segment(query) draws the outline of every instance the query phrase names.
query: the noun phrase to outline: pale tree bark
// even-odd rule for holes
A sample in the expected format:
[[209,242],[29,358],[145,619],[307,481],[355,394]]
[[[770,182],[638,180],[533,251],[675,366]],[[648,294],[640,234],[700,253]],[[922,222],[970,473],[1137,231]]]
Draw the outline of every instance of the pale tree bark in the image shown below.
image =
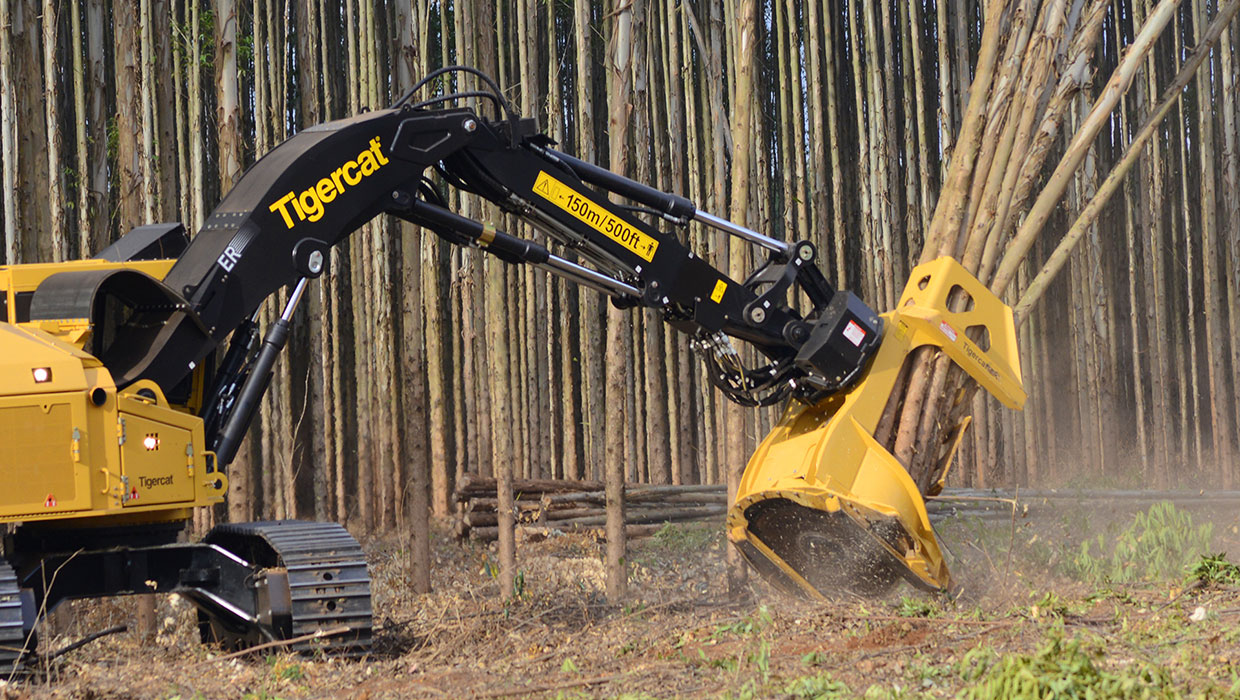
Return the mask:
[[[917,213],[920,218],[917,232],[924,241],[924,232],[929,228],[935,205],[931,185],[934,180],[929,166],[931,150],[927,117],[929,110],[926,100],[926,82],[923,65],[928,57],[923,50],[922,39],[923,35],[922,4],[918,2],[908,3],[908,26],[909,48],[912,78],[912,91],[916,100],[911,100],[915,114],[917,154],[919,176],[917,180],[919,209]],[[910,247],[908,259],[912,260],[920,255],[920,251]]]
[[81,11],[80,2],[70,2],[70,23],[72,59],[71,64],[73,88],[74,136],[77,174],[75,203],[77,216],[77,233],[76,246],[71,247],[77,258],[86,258],[91,254],[90,233],[90,202],[87,175],[89,169],[88,150],[88,143],[86,135],[86,118],[87,114],[83,54]]
[[[604,385],[605,381],[603,324],[599,321],[603,314],[598,294],[587,291],[580,294],[582,341],[579,355],[583,369],[582,383],[584,396],[583,415],[585,426],[583,433],[585,462],[589,469],[597,470],[604,462]],[[597,161],[594,128],[595,115],[593,87],[594,79],[593,36],[595,31],[591,24],[591,3],[574,3],[575,73],[577,129],[575,136],[576,155],[587,162]],[[597,472],[585,474],[593,479]]]
[[864,107],[865,101],[865,92],[869,82],[862,66],[862,41],[872,41],[872,37],[862,37],[856,19],[857,11],[868,11],[866,2],[858,9],[855,3],[848,3],[847,33],[849,38],[854,95],[856,132],[858,146],[857,173],[859,208],[856,237],[859,244],[861,260],[858,278],[850,284],[861,289],[867,298],[875,298],[878,287],[873,277],[874,245],[873,178],[871,162],[874,155],[871,148],[869,124]]
[[156,216],[163,221],[173,221],[181,218],[178,212],[178,196],[179,176],[184,159],[178,158],[177,145],[177,131],[178,125],[176,109],[180,97],[176,90],[176,82],[172,77],[175,73],[173,57],[173,0],[153,0],[151,23],[154,41],[154,70],[155,78],[154,91],[155,127],[156,131],[154,160],[156,164],[156,185],[159,205]]
[[[1178,291],[1187,324],[1178,324],[1177,331],[1180,340],[1175,345],[1181,348],[1188,346],[1187,361],[1178,362],[1178,381],[1180,388],[1180,432],[1182,436],[1181,460],[1203,459],[1202,419],[1200,414],[1201,400],[1199,379],[1198,348],[1196,282],[1200,260],[1198,256],[1184,256]],[[1179,137],[1177,142],[1180,200],[1175,216],[1179,231],[1175,245],[1183,250],[1198,249],[1193,234],[1195,230],[1192,220],[1192,202],[1189,183],[1192,170],[1189,165],[1190,143],[1187,137],[1187,122],[1191,119],[1187,106],[1180,102],[1176,120]]]
[[16,126],[16,96],[13,78],[12,49],[12,19],[9,3],[0,3],[0,160],[2,164],[3,196],[4,242],[4,260],[6,264],[15,264],[21,261],[22,243],[19,234],[17,210],[16,173],[17,169]]
[[1006,251],[990,286],[998,294],[1002,294],[1013,278],[1017,266],[1027,253],[1067,186],[1070,174],[1074,172],[1084,158],[1093,139],[1108,121],[1115,106],[1132,82],[1145,56],[1162,30],[1173,16],[1178,0],[1162,0],[1152,13],[1112,75],[1090,113],[1075,134],[1063,157],[1030,210]]
[[[889,308],[894,305],[894,285],[892,272],[896,264],[893,253],[892,193],[894,184],[890,168],[894,129],[890,133],[887,127],[887,97],[892,71],[880,58],[881,53],[890,58],[892,52],[883,46],[882,31],[874,24],[877,7],[863,7],[866,38],[869,110],[872,147],[869,151],[871,175],[874,186],[870,188],[871,206],[874,228],[870,233],[874,237],[873,278],[874,299],[880,308]],[[889,14],[888,3],[877,3]],[[890,27],[890,22],[884,22],[884,29]]]
[[172,121],[173,133],[172,139],[175,144],[177,199],[169,205],[175,207],[176,212],[172,218],[182,221],[189,228],[192,224],[192,201],[190,191],[190,175],[188,161],[189,108],[186,84],[189,67],[187,58],[188,36],[181,28],[187,25],[184,3],[175,0],[171,21],[177,29],[177,38],[172,44],[172,85],[173,117]]
[[[846,251],[846,242],[844,182],[844,172],[841,156],[842,141],[840,131],[843,111],[840,106],[837,86],[838,76],[835,57],[834,21],[828,17],[823,28],[826,81],[826,109],[828,120],[828,146],[830,158],[832,225],[836,276],[834,282],[841,288],[852,285],[847,277],[848,269]],[[822,162],[816,158],[817,164]]]
[[[1171,350],[1164,341],[1170,334],[1167,324],[1169,302],[1166,269],[1164,263],[1169,247],[1166,241],[1167,227],[1164,217],[1166,203],[1164,154],[1169,152],[1159,139],[1149,139],[1147,157],[1143,159],[1146,167],[1140,188],[1146,200],[1142,209],[1142,222],[1148,233],[1143,242],[1146,250],[1143,263],[1144,282],[1151,301],[1145,305],[1146,349],[1149,354],[1149,369],[1152,387],[1153,436],[1155,447],[1153,484],[1166,488],[1170,482],[1168,470],[1170,463],[1172,392]],[[1158,62],[1152,52],[1147,60],[1145,93],[1151,101],[1157,94]],[[1143,23],[1149,0],[1138,0],[1134,5],[1134,21]]]
[[[216,122],[218,130],[218,174],[221,192],[227,192],[241,175],[241,142],[236,50],[237,8],[236,0],[213,0],[215,16],[215,40],[214,77],[217,106]],[[243,441],[231,468],[228,507],[230,521],[243,521],[254,517],[253,500],[256,496],[253,468],[249,455],[251,439]],[[197,208],[199,221],[205,219],[204,203],[200,201]]]
[[[750,215],[750,181],[754,156],[754,145],[751,137],[755,123],[753,108],[755,54],[757,23],[754,0],[740,0],[737,9],[737,43],[735,47],[737,65],[735,101],[732,106],[733,154],[731,165],[731,220],[743,226],[751,226]],[[731,403],[725,412],[726,430],[728,434],[728,453],[725,467],[729,504],[735,501],[741,477],[748,454],[748,445],[745,439],[747,410]],[[745,587],[746,571],[743,559],[736,548],[728,548],[728,576],[729,590],[732,595],[741,595]],[[748,245],[733,239],[732,246],[734,250],[729,266],[733,279],[741,278],[750,262]]]
[[105,56],[104,45],[104,0],[86,0],[86,49],[87,55],[86,80],[89,87],[86,117],[90,126],[88,169],[83,171],[84,187],[88,190],[89,202],[87,209],[89,219],[83,233],[88,253],[92,254],[102,248],[107,237],[108,217],[106,129]]
[[1030,42],[1030,50],[1023,73],[1018,102],[1013,104],[1012,109],[1018,116],[1000,186],[994,195],[993,212],[989,207],[974,225],[975,237],[990,227],[981,247],[981,258],[975,265],[965,264],[970,269],[976,269],[983,279],[989,275],[1003,239],[1007,234],[1014,194],[1018,179],[1024,167],[1043,99],[1054,85],[1047,79],[1054,64],[1056,38],[1064,29],[1066,0],[1056,0],[1043,8],[1045,14]]
[[[253,450],[250,454],[254,466],[253,483],[257,486],[250,492],[254,505],[263,518],[284,518],[283,493],[278,487],[280,473],[275,468],[279,455],[273,421],[276,396],[282,387],[277,375],[261,398]],[[271,124],[271,86],[268,76],[272,69],[270,58],[261,57],[253,65],[253,99],[254,145],[257,152],[266,152],[272,147]],[[261,0],[254,0],[250,15],[252,36],[257,46],[268,47],[272,44],[267,35],[267,7],[272,3]],[[261,307],[260,317],[263,327],[269,327],[277,319],[279,300],[278,296],[267,300]]]
[[[327,277],[320,277],[318,283],[304,301],[306,305],[306,341],[308,347],[318,349],[309,352],[305,397],[308,428],[310,484],[312,491],[311,507],[315,520],[330,520],[330,488],[332,468],[332,424],[337,407],[328,403],[330,396],[330,314],[329,283]],[[296,6],[297,61],[296,72],[300,103],[301,129],[324,121],[321,108],[319,67],[320,27],[317,2],[309,2]]]
[[47,151],[48,179],[47,195],[50,202],[49,214],[52,260],[60,262],[69,256],[63,174],[64,170],[61,162],[62,136],[59,105],[60,91],[58,76],[59,70],[57,53],[58,39],[58,12],[53,0],[43,0],[42,21],[44,95],[46,126],[48,137]]
[[935,4],[936,12],[937,64],[939,95],[937,116],[941,150],[939,182],[944,186],[947,181],[949,164],[955,149],[955,103],[951,78],[951,58],[953,54],[948,31],[948,2],[938,1]]
[[152,39],[151,0],[140,0],[138,7],[138,64],[139,116],[141,139],[141,149],[139,157],[141,168],[141,204],[143,224],[153,222],[158,203],[155,174],[155,165],[154,68],[154,52]]
[[1018,322],[1023,324],[1032,308],[1047,291],[1050,282],[1060,271],[1074,249],[1089,228],[1096,223],[1104,207],[1136,163],[1147,143],[1151,142],[1162,121],[1179,99],[1183,90],[1194,77],[1216,43],[1223,29],[1240,8],[1240,0],[1231,0],[1221,10],[1214,21],[1202,34],[1196,45],[1196,49],[1183,64],[1178,74],[1164,90],[1158,102],[1140,125],[1120,161],[1116,164],[1090,200],[1081,210],[1073,224],[1027,288],[1017,304],[1013,307]]
[[[190,69],[188,79],[190,134],[194,134],[203,128],[202,81],[202,43],[201,39],[202,29],[199,3],[190,1],[190,28],[191,34]],[[195,232],[201,229],[205,218],[205,192],[204,171],[205,156],[202,138],[190,138],[190,165],[192,201],[192,218],[190,222],[191,229]],[[91,53],[93,66],[95,53],[92,48]],[[92,109],[98,102],[92,102]]]
[[[993,226],[976,275],[982,281],[990,280],[1017,219],[1017,212],[1023,212],[1034,186],[1042,180],[1044,164],[1059,136],[1060,129],[1077,95],[1092,78],[1091,60],[1107,14],[1109,0],[1092,0],[1064,56],[1059,80],[1049,94],[1044,93],[1037,104],[1046,103],[1033,118],[1039,123],[1027,143],[1021,132],[1016,136],[1024,146],[1013,155],[1002,187],[1003,193]],[[1065,26],[1077,24],[1069,19]]]
[[12,0],[10,6],[12,51],[10,58],[13,67],[10,76],[15,84],[15,105],[16,121],[14,133],[17,145],[16,200],[19,220],[18,235],[24,239],[22,246],[26,262],[53,259],[52,238],[46,234],[50,227],[50,202],[47,191],[49,179],[48,153],[49,143],[46,121],[41,38],[41,3],[34,0]]
[[215,13],[215,86],[217,101],[218,151],[219,175],[222,193],[230,190],[240,176],[242,169],[242,147],[240,105],[239,101],[236,45],[238,15],[237,0],[213,0]]
[[[402,289],[403,287],[400,343],[402,400],[406,417],[401,427],[404,442],[403,450],[408,468],[409,506],[407,516],[410,538],[410,578],[415,593],[429,593],[431,586],[430,513],[429,488],[430,466],[427,460],[427,387],[423,372],[426,361],[422,340],[427,334],[423,321],[423,300],[419,293],[423,286],[421,258],[423,232],[412,225],[401,224]],[[408,0],[400,0],[395,9],[397,42],[396,47],[397,90],[402,93],[412,85],[420,72],[419,45],[414,42],[414,27],[418,21],[413,4]],[[428,277],[437,273],[431,268]]]
[[[1211,457],[1220,482],[1224,488],[1231,488],[1233,472],[1232,461],[1232,421],[1228,385],[1234,385],[1236,377],[1228,372],[1227,363],[1229,358],[1226,302],[1221,298],[1225,291],[1225,280],[1219,268],[1219,253],[1222,247],[1219,237],[1218,205],[1216,187],[1215,122],[1215,110],[1206,106],[1215,104],[1211,76],[1217,74],[1217,63],[1207,56],[1207,70],[1197,72],[1197,136],[1200,146],[1201,167],[1200,174],[1200,221],[1204,283],[1204,317],[1207,376],[1209,384],[1209,406],[1213,447]],[[1194,34],[1201,34],[1206,22],[1205,2],[1192,0]]]
[[112,1],[114,69],[115,73],[116,131],[117,136],[116,183],[117,187],[116,218],[120,235],[145,222],[144,158],[142,148],[142,108],[140,92],[141,69],[138,42],[140,32],[137,15],[139,7],[136,3]]
[[[607,557],[606,562],[606,590],[609,600],[615,603],[627,596],[628,571],[624,518],[625,447],[626,403],[624,399],[631,375],[623,355],[618,355],[630,342],[630,320],[627,312],[609,305],[607,315],[607,348],[611,351],[606,363],[605,468]],[[612,171],[622,174],[626,173],[629,160],[628,135],[633,107],[630,94],[632,62],[631,45],[634,12],[640,12],[642,0],[633,3],[617,2],[612,20],[608,52],[609,107],[608,112],[609,144],[609,166]]]
[[[1237,112],[1240,108],[1240,100],[1237,95],[1237,79],[1240,74],[1240,56],[1232,57],[1235,47],[1229,29],[1224,29],[1220,42],[1220,90],[1224,137],[1223,150],[1225,164],[1222,195],[1226,212],[1224,237],[1227,241],[1224,268],[1226,272],[1229,324],[1232,332],[1230,343],[1233,372],[1240,372],[1240,129]],[[1235,427],[1233,434],[1240,434],[1240,397],[1233,394]],[[1225,9],[1220,9],[1219,16],[1223,16]]]

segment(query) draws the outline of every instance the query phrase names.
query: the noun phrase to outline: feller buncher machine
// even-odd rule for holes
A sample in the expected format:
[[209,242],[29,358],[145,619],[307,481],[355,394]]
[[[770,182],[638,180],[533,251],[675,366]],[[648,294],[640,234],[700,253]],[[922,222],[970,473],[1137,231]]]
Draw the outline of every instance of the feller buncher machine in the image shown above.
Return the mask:
[[[1011,311],[954,261],[942,259],[916,267],[895,311],[880,315],[851,293],[834,288],[817,266],[819,252],[809,240],[782,241],[701,211],[691,200],[656,190],[564,153],[528,119],[519,118],[491,79],[468,67],[436,70],[390,108],[304,129],[253,164],[192,238],[181,224],[142,225],[88,261],[0,266],[0,479],[0,521],[10,523],[0,567],[0,664],[12,669],[32,647],[36,617],[67,599],[176,591],[197,606],[203,639],[237,647],[331,631],[301,647],[355,652],[367,648],[371,635],[370,581],[361,548],[338,524],[288,521],[218,525],[198,543],[179,537],[195,508],[221,503],[228,488],[227,469],[253,419],[307,284],[324,273],[330,249],[376,215],[389,214],[432,231],[452,244],[475,247],[511,264],[528,264],[603,293],[618,307],[650,306],[673,328],[690,335],[710,381],[731,400],[747,406],[786,405],[783,417],[751,458],[726,523],[727,535],[760,574],[785,588],[815,596],[883,590],[901,579],[925,589],[945,589],[951,581],[920,494],[902,465],[872,436],[904,360],[918,346],[937,346],[1004,403],[1017,408],[1024,402]],[[687,227],[693,220],[763,248],[767,258],[746,279],[732,279],[687,247]],[[580,264],[543,246],[449,211],[443,186],[477,195],[539,230]],[[415,101],[419,89],[448,72],[473,73],[486,88]],[[260,330],[257,311],[273,292],[292,287],[279,320]],[[733,341],[752,345],[761,364],[745,367]],[[948,297],[970,297],[968,310],[949,311]],[[461,107],[463,98],[477,99],[481,109]],[[970,340],[980,326],[989,342]]]

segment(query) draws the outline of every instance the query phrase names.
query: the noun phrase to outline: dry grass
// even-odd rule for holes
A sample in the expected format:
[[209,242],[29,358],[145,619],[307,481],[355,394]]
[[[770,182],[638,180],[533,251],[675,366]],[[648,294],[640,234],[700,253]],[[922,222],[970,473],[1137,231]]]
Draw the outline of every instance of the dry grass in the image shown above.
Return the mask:
[[[486,547],[438,539],[433,594],[414,597],[404,584],[407,557],[396,538],[367,544],[375,582],[376,644],[371,657],[352,661],[286,655],[215,661],[216,652],[197,643],[193,611],[171,598],[160,602],[160,638],[144,646],[131,633],[107,637],[57,660],[36,677],[5,688],[14,697],[148,698],[481,697],[954,697],[968,688],[1004,687],[1003,668],[1083,669],[1107,680],[1154,668],[1175,692],[1229,694],[1240,666],[1240,591],[1220,584],[1186,590],[1184,578],[1119,585],[1075,582],[1055,575],[1054,560],[1074,550],[1064,533],[1081,527],[1058,519],[1042,523],[1021,521],[1013,539],[1007,523],[949,523],[943,530],[953,553],[955,574],[968,585],[954,598],[901,591],[889,600],[816,603],[786,598],[755,584],[748,600],[732,601],[725,596],[722,535],[707,526],[678,526],[633,547],[633,598],[622,608],[605,603],[599,544],[584,537],[568,536],[520,546],[521,596],[505,602],[491,573],[495,555]],[[54,650],[83,635],[129,619],[132,607],[128,600],[73,604],[66,634],[43,645]],[[1222,518],[1216,525],[1218,548],[1236,544],[1236,524]],[[1189,619],[1201,607],[1205,620]]]

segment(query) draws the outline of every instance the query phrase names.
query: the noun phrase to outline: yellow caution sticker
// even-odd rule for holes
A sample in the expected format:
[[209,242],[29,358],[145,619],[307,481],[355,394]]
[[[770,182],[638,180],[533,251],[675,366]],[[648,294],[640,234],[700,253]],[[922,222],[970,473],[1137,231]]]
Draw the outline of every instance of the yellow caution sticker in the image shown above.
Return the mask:
[[721,303],[727,287],[727,284],[722,280],[718,280],[715,285],[710,297],[715,303]]
[[539,172],[532,191],[572,215],[579,220],[647,261],[652,261],[658,246],[658,241],[622,220],[580,194],[567,185],[545,172]]

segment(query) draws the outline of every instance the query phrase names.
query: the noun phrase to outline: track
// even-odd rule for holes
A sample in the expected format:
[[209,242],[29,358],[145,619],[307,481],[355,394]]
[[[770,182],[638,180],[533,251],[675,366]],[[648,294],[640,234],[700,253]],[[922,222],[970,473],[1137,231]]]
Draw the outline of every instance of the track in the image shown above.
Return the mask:
[[354,538],[339,524],[297,521],[272,521],[221,525],[212,530],[206,541],[219,544],[257,564],[265,566],[279,566],[287,568],[292,604],[291,638],[348,628],[346,632],[300,642],[290,648],[300,651],[322,650],[334,654],[363,654],[369,649],[372,632],[372,613],[369,576],[363,551]]
[[7,563],[0,561],[0,678],[8,679],[19,665],[25,642],[21,597],[15,573]]

